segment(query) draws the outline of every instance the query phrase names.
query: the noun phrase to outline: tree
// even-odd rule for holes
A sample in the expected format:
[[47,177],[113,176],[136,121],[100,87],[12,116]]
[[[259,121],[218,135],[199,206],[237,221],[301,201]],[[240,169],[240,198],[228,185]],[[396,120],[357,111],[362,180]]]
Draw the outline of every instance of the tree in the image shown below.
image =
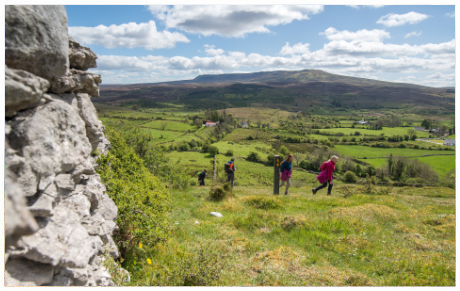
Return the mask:
[[198,127],[196,128],[200,128],[202,126],[203,122],[201,119],[197,118],[198,119],[195,119],[193,123]]
[[161,125],[161,129],[164,130],[165,130],[166,126],[167,126],[167,122],[162,122]]
[[306,158],[306,154],[301,153],[299,152],[295,152],[294,154],[293,152],[293,157],[297,167],[298,165],[299,167],[300,162]]
[[[408,131],[408,135],[410,140],[415,140],[416,136],[416,131],[413,129],[409,129]],[[415,135],[415,139],[414,137]]]
[[425,129],[429,129],[430,127],[430,122],[426,119],[424,119],[421,124],[421,126],[425,128]]

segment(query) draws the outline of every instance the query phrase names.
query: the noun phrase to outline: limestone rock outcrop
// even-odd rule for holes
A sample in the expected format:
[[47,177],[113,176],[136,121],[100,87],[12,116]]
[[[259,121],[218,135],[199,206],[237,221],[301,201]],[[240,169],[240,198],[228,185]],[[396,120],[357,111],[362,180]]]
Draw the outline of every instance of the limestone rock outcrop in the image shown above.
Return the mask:
[[15,115],[17,111],[36,106],[41,99],[43,95],[49,88],[49,82],[42,78],[34,75],[26,71],[20,70],[10,69],[6,66],[5,71],[5,105],[7,109],[5,113],[6,117],[10,117]]
[[69,36],[69,55],[70,67],[80,70],[86,71],[87,69],[96,67],[96,61],[97,57],[95,53],[88,48],[83,46],[76,42]]
[[67,92],[80,93],[87,93],[94,97],[99,97],[99,88],[98,86],[101,82],[101,76],[96,74],[74,69],[69,69],[63,77],[59,78],[56,82],[52,84],[51,89],[52,92],[58,94]]
[[109,151],[110,143],[104,136],[104,128],[90,99],[99,95],[100,76],[86,72],[87,68],[96,67],[96,55],[88,48],[82,46],[67,36],[67,18],[64,6],[18,6],[10,5],[6,7],[5,25],[6,44],[5,105],[6,117],[5,124],[5,286],[114,286],[111,276],[103,265],[106,256],[119,257],[118,249],[112,237],[117,230],[117,207],[107,194],[106,189],[95,169],[97,168],[95,150],[104,155]]
[[69,66],[68,55],[69,50],[68,41],[67,15],[64,6],[60,6],[48,5],[44,6],[36,5],[5,5],[5,64],[10,68],[24,70],[49,81],[54,82],[64,74]]

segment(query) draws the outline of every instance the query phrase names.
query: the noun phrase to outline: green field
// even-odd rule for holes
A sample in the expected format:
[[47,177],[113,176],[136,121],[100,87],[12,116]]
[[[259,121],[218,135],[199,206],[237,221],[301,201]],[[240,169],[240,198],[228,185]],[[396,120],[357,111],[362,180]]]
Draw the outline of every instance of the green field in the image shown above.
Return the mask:
[[[439,154],[454,154],[454,151],[434,150],[423,150],[419,149],[399,148],[383,148],[363,146],[354,145],[356,146],[348,145],[335,145],[334,149],[343,155],[357,158],[372,157],[386,157],[391,154],[394,156],[405,156],[405,157],[426,155]],[[455,160],[455,155],[450,156]]]
[[[355,128],[338,128],[322,129],[319,131],[324,132],[331,132],[335,133],[337,132],[341,132],[347,135],[353,134],[358,131],[359,132],[363,135],[368,135],[377,136],[382,134],[382,133],[386,136],[400,135],[401,136],[407,135],[409,129],[414,129],[411,127],[397,127],[393,128],[389,127],[383,127],[382,130],[374,130]],[[416,131],[416,134],[418,138],[424,137],[428,137],[429,133],[428,132]]]
[[234,142],[228,142],[222,141],[224,142],[218,142],[212,145],[216,146],[221,154],[225,154],[228,150],[232,150],[234,152],[234,156],[243,156],[245,157],[249,155],[249,153],[254,152],[258,153],[260,157],[265,160],[268,153],[273,152],[272,147],[262,142],[249,142],[251,141],[232,143]]
[[195,126],[181,122],[171,121],[164,121],[158,120],[156,121],[152,121],[148,123],[143,124],[142,126],[147,128],[162,129],[166,130],[175,131],[182,131],[180,132],[189,131],[194,131],[198,128]]
[[245,140],[247,140],[249,136],[251,136],[256,139],[266,140],[270,139],[274,137],[274,135],[272,132],[255,129],[249,129],[237,128],[232,132],[224,137],[224,141]]

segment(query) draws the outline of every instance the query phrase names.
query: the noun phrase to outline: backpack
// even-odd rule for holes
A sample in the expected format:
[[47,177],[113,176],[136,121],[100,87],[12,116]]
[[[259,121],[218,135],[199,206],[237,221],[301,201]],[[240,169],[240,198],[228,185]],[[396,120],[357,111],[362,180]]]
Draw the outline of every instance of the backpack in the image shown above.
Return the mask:
[[201,176],[199,175],[203,172],[199,172],[198,171],[197,176]]
[[228,162],[224,164],[224,168],[226,173],[232,173],[231,168],[230,170],[231,162]]

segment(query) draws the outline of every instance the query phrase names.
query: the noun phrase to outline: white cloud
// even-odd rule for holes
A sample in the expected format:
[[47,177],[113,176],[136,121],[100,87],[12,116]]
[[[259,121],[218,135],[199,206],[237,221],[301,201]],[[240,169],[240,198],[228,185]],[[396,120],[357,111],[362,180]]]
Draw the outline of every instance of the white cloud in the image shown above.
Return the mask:
[[167,6],[152,5],[148,8],[154,16],[163,21],[168,28],[175,28],[180,29],[189,33],[197,33],[206,36],[214,35],[213,34],[230,37],[242,37],[249,33],[266,33],[270,32],[267,26],[276,26],[282,24],[288,24],[295,20],[300,20],[309,19],[308,15],[323,12],[323,5],[181,5]]
[[293,47],[289,46],[289,42],[286,42],[286,45],[281,49],[280,54],[283,55],[303,54],[310,52],[309,51],[309,45],[307,42],[306,44],[298,43],[292,46]]
[[340,40],[349,41],[380,41],[386,38],[390,38],[390,34],[384,30],[375,29],[373,30],[368,30],[364,29],[356,32],[349,32],[348,30],[340,31],[330,26],[325,32],[318,33],[321,35],[325,35],[330,40],[336,41]]
[[[321,48],[311,52],[308,43],[286,44],[280,48],[280,53],[276,56],[221,50],[212,45],[205,45],[204,48],[208,55],[204,57],[186,57],[182,56],[166,57],[153,55],[138,57],[102,55],[98,57],[98,71],[102,76],[104,84],[106,79],[115,80],[117,74],[107,74],[114,71],[126,77],[132,72],[139,73],[139,77],[132,78],[133,82],[160,82],[169,77],[177,80],[190,78],[199,74],[215,74],[241,71],[245,72],[283,70],[318,69],[336,73],[375,79],[382,79],[380,74],[385,73],[399,77],[403,74],[433,74],[429,78],[423,79],[427,85],[438,86],[452,86],[455,82],[451,74],[455,69],[455,39],[444,43],[416,45],[383,43],[382,39],[389,38],[389,34],[382,30],[362,30],[354,32],[344,31],[338,31],[334,28],[330,28],[323,33],[331,40]],[[420,78],[412,82],[409,76],[404,82],[414,83],[416,81],[423,85]],[[149,73],[157,73],[157,75],[146,76]],[[438,72],[443,75],[433,75]]]
[[181,33],[165,31],[159,32],[154,21],[150,21],[147,23],[140,23],[138,24],[133,22],[119,25],[111,25],[109,26],[101,25],[94,27],[69,27],[69,33],[72,38],[81,43],[87,45],[96,44],[108,48],[113,48],[120,47],[129,48],[142,47],[149,50],[164,48],[173,48],[177,42],[190,42],[190,40]]
[[436,73],[428,76],[422,77],[406,76],[398,78],[395,82],[409,83],[413,84],[417,84],[426,86],[439,87],[444,87],[453,86],[454,83],[455,85],[455,74],[450,74]]
[[452,41],[444,43],[437,44],[413,45],[413,46],[406,44],[399,45],[395,44],[385,44],[381,42],[364,42],[354,41],[350,42],[344,41],[331,41],[323,46],[324,51],[331,55],[346,54],[346,55],[379,56],[394,56],[426,54],[455,54],[455,40],[453,39]]
[[445,14],[446,18],[447,17],[455,18],[455,10],[454,12],[448,13]]
[[407,34],[406,34],[404,38],[407,38],[413,36],[419,36],[423,33],[420,31],[421,32],[414,31],[412,32],[411,32]]
[[206,44],[204,45],[205,49],[205,52],[209,55],[217,56],[218,55],[222,55],[225,51],[221,49],[215,49],[215,47],[214,45],[210,45]]
[[168,58],[159,56],[148,56],[142,57],[122,56],[105,55],[98,56],[97,63],[97,70],[113,70],[138,71],[150,71],[165,68],[168,62]]
[[429,15],[418,13],[413,11],[405,14],[395,14],[391,13],[381,17],[377,22],[378,24],[382,24],[388,27],[399,26],[407,24],[414,24],[422,21],[428,18],[430,16]]
[[345,5],[356,9],[359,9],[361,7],[379,8],[386,6],[384,5]]

